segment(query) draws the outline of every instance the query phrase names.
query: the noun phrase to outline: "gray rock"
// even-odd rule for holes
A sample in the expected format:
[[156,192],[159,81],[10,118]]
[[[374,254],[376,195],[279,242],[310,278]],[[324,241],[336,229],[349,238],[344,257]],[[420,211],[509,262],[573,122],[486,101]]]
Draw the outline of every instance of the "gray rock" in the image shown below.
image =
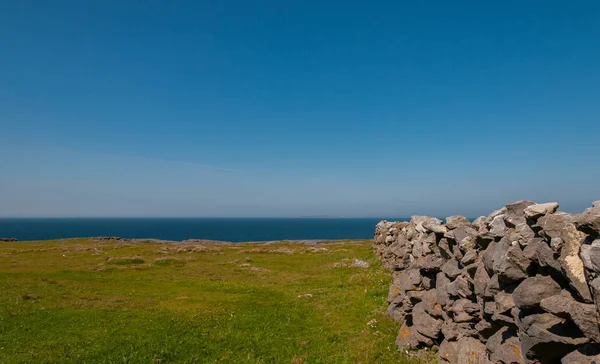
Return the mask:
[[396,344],[400,349],[409,348],[417,349],[420,345],[431,346],[433,345],[433,340],[419,333],[419,332],[408,326],[406,322],[402,324],[396,339]]
[[493,260],[493,271],[497,273],[500,280],[504,282],[517,282],[528,277],[528,273],[527,270],[531,262],[524,255],[518,244],[514,243],[509,243],[508,241],[503,239],[498,245]]
[[482,253],[482,259],[483,263],[489,274],[493,274],[494,271],[493,266],[494,262],[494,258],[498,249],[498,243],[496,242],[491,242],[488,246],[486,250]]
[[459,267],[459,263],[456,260],[452,259],[450,260],[449,260],[441,267],[441,271],[452,280],[459,276],[461,273],[461,271]]
[[413,322],[413,329],[417,331],[421,334],[429,338],[433,339],[437,339],[440,335],[443,322],[442,320],[434,318],[426,312],[424,303],[420,302],[414,306],[412,314]]
[[516,322],[520,332],[519,336],[521,340],[521,348],[524,355],[527,359],[531,360],[535,359],[544,362],[557,360],[575,349],[576,347],[588,343],[589,339],[582,337],[577,337],[575,332],[569,331],[565,325],[563,319],[548,313],[542,313],[518,318]]
[[438,352],[438,356],[443,360],[449,363],[456,363],[458,359],[457,341],[449,341],[445,338],[440,345]]
[[509,223],[513,227],[526,222],[524,210],[529,206],[534,205],[534,203],[530,201],[522,200],[506,205],[507,211],[504,215],[505,221]]
[[420,222],[416,224],[417,228],[417,231],[421,230],[423,232],[431,232],[439,234],[443,234],[448,231],[446,227],[441,220],[428,216],[424,216],[416,217],[414,216],[412,217]]
[[473,293],[471,286],[471,284],[467,278],[461,275],[454,280],[451,284],[447,286],[447,290],[450,295],[455,297],[466,298],[470,298]]
[[485,345],[478,340],[470,337],[464,337],[459,339],[457,345],[458,351],[457,364],[490,364],[485,348]]
[[521,223],[516,226],[514,230],[510,230],[509,237],[510,241],[518,241],[522,246],[526,246],[531,239],[535,238],[535,232],[525,223]]
[[421,282],[421,275],[419,269],[411,269],[402,271],[398,272],[395,272],[393,276],[393,282],[397,285],[399,289],[404,291],[417,290],[419,285]]
[[560,317],[571,319],[579,329],[584,336],[596,342],[600,342],[600,331],[598,327],[598,313],[594,305],[581,303],[566,295],[558,295],[546,298],[541,301],[540,305],[545,311]]
[[586,234],[576,229],[573,223],[576,218],[570,215],[563,213],[556,213],[539,217],[538,224],[543,228],[543,234],[551,239],[551,246],[555,243],[555,239],[560,239],[561,244],[559,261],[563,274],[568,280],[570,285],[584,301],[591,302],[591,295],[586,280],[583,262],[579,257],[579,250],[586,237]]
[[560,294],[561,290],[560,286],[551,278],[547,276],[534,276],[526,279],[518,285],[513,294],[514,303],[520,310],[537,308],[540,304],[541,300],[545,298]]
[[489,215],[488,215],[487,219],[488,221],[492,221],[494,218],[498,216],[503,215],[508,211],[506,207],[501,207],[503,208],[494,211]]
[[584,214],[580,216],[579,220],[575,224],[578,230],[582,231],[584,233],[589,235],[596,236],[600,235],[600,214],[593,214],[587,213],[589,214]]
[[479,305],[470,301],[466,299],[459,299],[453,303],[452,307],[453,317],[454,321],[458,323],[476,321],[479,310]]
[[591,244],[583,244],[580,249],[579,255],[584,265],[588,270],[598,273],[600,273],[600,246]]
[[439,240],[438,246],[440,250],[440,253],[444,258],[449,259],[454,257],[454,255],[450,244],[447,238],[443,238]]
[[460,246],[460,242],[469,237],[473,237],[477,235],[478,231],[467,225],[466,225],[458,227],[454,231],[453,229],[454,238]]
[[514,328],[506,326],[500,328],[497,332],[488,339],[486,345],[486,349],[488,353],[493,353],[509,338],[513,337],[517,337],[517,333]]
[[496,302],[496,308],[497,308],[496,312],[501,314],[509,312],[515,307],[515,303],[513,297],[513,295],[509,293],[501,291],[497,293],[494,297],[494,301]]
[[600,344],[587,344],[568,354],[561,359],[561,364],[600,364]]
[[478,254],[476,250],[471,250],[467,252],[466,252],[462,259],[461,258],[460,264],[464,267],[465,267],[472,264],[476,262],[478,257]]
[[555,259],[553,250],[551,249],[549,245],[544,242],[541,242],[536,245],[536,259],[541,267],[545,267],[550,268],[553,273],[557,274],[561,274],[561,268],[560,264],[557,259]]
[[557,202],[552,202],[548,203],[536,204],[528,206],[524,209],[525,216],[531,219],[535,220],[547,214],[554,213],[558,209],[559,205]]
[[438,272],[436,278],[436,298],[437,302],[443,306],[446,306],[450,304],[450,299],[449,294],[447,288],[451,282],[443,272]]
[[482,262],[480,262],[475,273],[474,278],[474,291],[476,296],[480,298],[484,296],[485,290],[490,280],[490,278]]
[[506,235],[506,230],[507,228],[504,220],[504,216],[500,215],[495,217],[490,224],[490,232],[492,236],[497,237],[502,237]]
[[600,310],[600,277],[597,277],[590,282],[590,287],[592,291],[593,295],[593,301],[595,302],[596,308],[599,312]]
[[525,362],[521,352],[521,344],[518,338],[516,331],[512,328],[504,326],[492,336],[488,340],[486,344],[486,349],[490,355],[490,359],[493,363],[514,364],[520,364]]
[[480,216],[473,221],[471,225],[476,229],[478,230],[487,223],[487,217],[483,216]]
[[442,333],[445,339],[450,340],[456,340],[462,337],[468,336],[473,337],[477,336],[477,331],[473,322],[467,322],[457,323],[450,319],[444,321],[442,328]]
[[484,293],[484,297],[489,298],[493,298],[500,290],[500,286],[499,279],[497,274],[495,274],[491,276]]
[[471,225],[470,221],[465,217],[463,216],[451,216],[446,218],[446,225],[448,229],[453,230],[459,227]]
[[365,261],[358,259],[354,259],[353,264],[352,262],[351,267],[360,268],[366,269],[371,267],[371,264]]
[[415,262],[415,266],[420,269],[426,272],[438,272],[446,261],[441,255],[435,254],[428,254],[428,255],[417,258]]

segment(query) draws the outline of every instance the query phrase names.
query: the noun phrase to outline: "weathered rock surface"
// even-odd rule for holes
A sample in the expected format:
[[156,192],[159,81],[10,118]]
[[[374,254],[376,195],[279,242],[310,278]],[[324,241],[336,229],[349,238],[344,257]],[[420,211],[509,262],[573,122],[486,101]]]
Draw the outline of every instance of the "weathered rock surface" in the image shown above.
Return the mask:
[[380,222],[376,227],[374,249],[386,267],[391,270],[393,279],[388,298],[388,313],[401,325],[396,344],[402,347],[420,348],[438,345],[440,360],[451,363],[569,363],[600,363],[600,200],[581,214],[573,215],[557,211],[559,204],[554,202],[538,204],[524,200],[512,203],[472,222],[461,216],[449,216],[444,224],[440,219],[424,216],[414,216],[410,222]]

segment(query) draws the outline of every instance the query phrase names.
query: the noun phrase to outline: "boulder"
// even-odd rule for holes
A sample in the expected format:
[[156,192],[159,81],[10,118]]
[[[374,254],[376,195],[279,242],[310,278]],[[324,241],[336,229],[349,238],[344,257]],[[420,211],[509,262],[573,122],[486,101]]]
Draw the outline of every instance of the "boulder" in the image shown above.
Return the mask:
[[551,278],[547,276],[534,276],[526,279],[518,285],[513,294],[514,303],[520,310],[529,309],[533,309],[539,307],[541,301],[545,298],[561,294],[561,287]]

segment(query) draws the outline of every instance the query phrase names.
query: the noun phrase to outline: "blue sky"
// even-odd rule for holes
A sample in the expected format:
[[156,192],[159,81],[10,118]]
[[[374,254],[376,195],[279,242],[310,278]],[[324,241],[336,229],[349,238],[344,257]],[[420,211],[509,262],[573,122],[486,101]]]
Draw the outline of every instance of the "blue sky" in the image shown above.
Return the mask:
[[0,0],[0,216],[406,216],[416,214],[478,216],[514,200],[559,201],[565,211],[579,211],[600,197],[600,3],[596,1],[440,1],[418,2],[390,1],[27,1]]

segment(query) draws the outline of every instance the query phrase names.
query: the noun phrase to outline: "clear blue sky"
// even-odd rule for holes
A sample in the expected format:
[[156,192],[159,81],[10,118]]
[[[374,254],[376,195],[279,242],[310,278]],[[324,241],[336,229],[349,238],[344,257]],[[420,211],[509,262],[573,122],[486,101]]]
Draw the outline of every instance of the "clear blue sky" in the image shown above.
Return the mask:
[[558,200],[565,211],[579,211],[600,197],[600,1],[323,1],[301,0],[279,1],[0,1],[0,216],[405,216],[417,214],[478,216],[516,199]]

